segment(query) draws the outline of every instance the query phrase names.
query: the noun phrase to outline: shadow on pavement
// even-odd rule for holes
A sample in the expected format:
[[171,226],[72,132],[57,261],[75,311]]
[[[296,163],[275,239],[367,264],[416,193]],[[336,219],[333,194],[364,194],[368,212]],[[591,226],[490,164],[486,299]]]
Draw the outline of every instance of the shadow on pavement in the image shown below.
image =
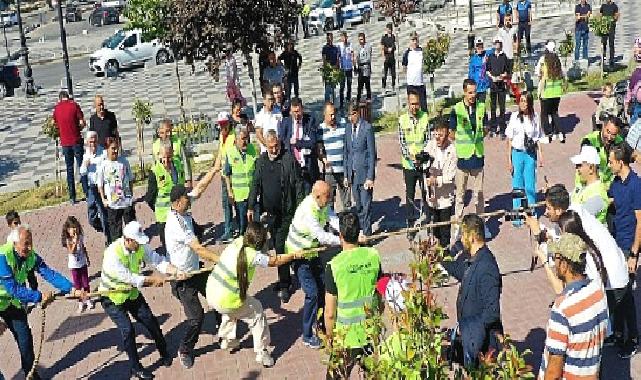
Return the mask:
[[563,133],[568,134],[572,133],[577,125],[581,122],[580,121],[576,114],[572,113],[573,114],[563,115],[565,116],[560,116],[560,120],[561,124],[560,129]]
[[517,349],[522,353],[525,349],[529,349],[533,352],[525,357],[526,363],[532,366],[532,370],[535,375],[537,374],[540,366],[543,349],[545,342],[546,334],[543,328],[538,327],[530,330],[523,341],[515,341],[513,342]]
[[99,313],[87,314],[72,316],[63,321],[46,340],[48,342],[64,339],[66,337],[85,330],[94,328],[100,324],[108,316],[101,312]]

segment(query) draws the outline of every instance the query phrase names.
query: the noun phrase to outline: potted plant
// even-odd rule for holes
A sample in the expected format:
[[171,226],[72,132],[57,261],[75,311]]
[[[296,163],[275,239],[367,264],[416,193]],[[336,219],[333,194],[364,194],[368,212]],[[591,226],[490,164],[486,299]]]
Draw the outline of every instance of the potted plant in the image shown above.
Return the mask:
[[435,101],[434,100],[435,96],[434,95],[435,91],[434,84],[434,74],[436,70],[443,66],[448,55],[451,40],[449,34],[439,34],[435,37],[428,40],[423,51],[423,56],[424,72],[429,75],[430,91],[432,99],[432,111],[434,112]]
[[53,117],[49,114],[44,121],[41,127],[41,133],[55,141],[55,171],[54,175],[55,181],[55,192],[56,196],[59,196],[61,191],[61,182],[59,166],[60,156],[59,134],[59,130]]
[[335,67],[328,63],[325,63],[320,69],[321,75],[324,82],[332,86],[335,86],[339,84],[343,81],[344,75],[343,71],[336,67]]
[[143,156],[144,154],[144,125],[151,123],[152,108],[152,104],[139,99],[135,99],[132,106],[132,113],[136,122],[136,134],[137,152],[141,174],[144,178],[146,174],[144,168]]

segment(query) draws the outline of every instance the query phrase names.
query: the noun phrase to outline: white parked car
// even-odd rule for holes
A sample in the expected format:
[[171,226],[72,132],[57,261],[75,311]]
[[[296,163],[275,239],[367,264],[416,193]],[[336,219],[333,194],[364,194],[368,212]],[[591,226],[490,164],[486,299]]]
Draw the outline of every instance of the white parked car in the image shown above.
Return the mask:
[[17,14],[15,11],[6,11],[8,12],[4,12],[0,13],[0,25],[5,25],[3,26],[8,27],[19,24],[18,23],[18,19]]
[[120,13],[126,5],[126,0],[104,0],[106,1],[101,1],[101,6],[104,7],[112,7],[117,9]]
[[103,42],[102,48],[93,53],[89,59],[89,69],[97,74],[104,73],[109,70],[117,72],[122,68],[144,65],[148,61],[153,60],[158,64],[166,63],[172,60],[169,50],[161,43],[157,40],[145,41],[140,30],[119,30],[114,34]]
[[[334,0],[319,0],[311,6],[311,10],[309,16],[309,23],[312,33],[318,35],[322,31],[330,31],[338,28],[338,22],[336,8],[334,4]],[[369,20],[373,7],[373,0],[345,0],[342,9],[342,16],[344,25],[349,26]]]

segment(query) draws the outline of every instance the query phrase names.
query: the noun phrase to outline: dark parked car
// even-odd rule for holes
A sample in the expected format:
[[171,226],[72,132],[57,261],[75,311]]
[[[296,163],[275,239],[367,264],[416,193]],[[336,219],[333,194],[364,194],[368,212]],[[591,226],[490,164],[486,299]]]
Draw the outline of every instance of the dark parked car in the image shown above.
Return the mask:
[[99,26],[119,23],[119,13],[116,8],[108,7],[106,8],[101,7],[94,9],[89,17],[89,25]]
[[82,19],[82,12],[80,8],[78,6],[74,5],[67,5],[66,8],[65,16],[66,22],[72,22],[81,21]]
[[10,96],[14,94],[14,89],[20,88],[21,84],[20,72],[18,66],[12,63],[4,64],[0,63],[0,99],[2,99],[6,96]]

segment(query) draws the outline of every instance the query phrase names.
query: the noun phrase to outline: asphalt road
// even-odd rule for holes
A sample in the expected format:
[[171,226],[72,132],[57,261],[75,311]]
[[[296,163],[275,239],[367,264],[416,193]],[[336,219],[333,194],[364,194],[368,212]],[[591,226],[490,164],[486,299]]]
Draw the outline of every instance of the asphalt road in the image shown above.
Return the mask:
[[[32,66],[34,79],[36,85],[46,89],[53,88],[60,88],[61,82],[66,88],[65,69],[62,60],[50,63]],[[70,70],[73,82],[75,83],[81,80],[91,78],[95,75],[89,71],[88,64],[88,57],[81,57],[70,60]]]

